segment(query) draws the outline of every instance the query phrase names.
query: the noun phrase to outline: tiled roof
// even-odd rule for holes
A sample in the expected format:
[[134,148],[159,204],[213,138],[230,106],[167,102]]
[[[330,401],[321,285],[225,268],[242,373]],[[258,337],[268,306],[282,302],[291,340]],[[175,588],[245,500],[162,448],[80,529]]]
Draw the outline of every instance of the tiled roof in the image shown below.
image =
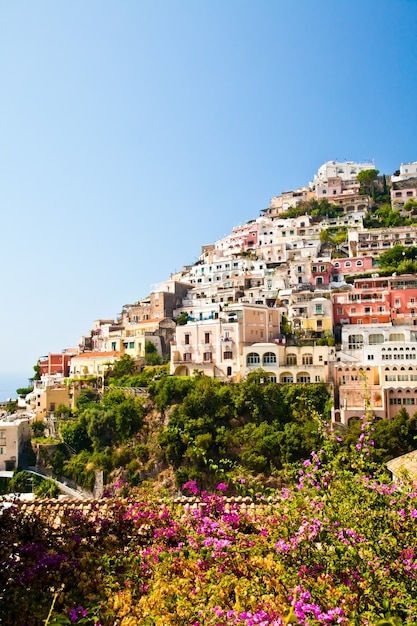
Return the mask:
[[[21,514],[28,517],[35,515],[41,517],[51,528],[58,528],[63,518],[75,513],[82,514],[86,521],[94,522],[110,516],[112,511],[120,506],[134,506],[132,500],[114,497],[81,501],[76,499],[64,496],[60,498],[25,500],[14,500],[12,505],[17,506]],[[246,511],[254,510],[263,505],[257,505],[248,497],[237,496],[226,498],[225,510],[236,506]],[[205,508],[206,504],[196,497],[179,496],[171,499],[171,505],[187,507],[192,509]],[[0,517],[3,503],[10,501],[8,497],[0,498]],[[167,505],[167,500],[160,500],[160,506]]]
[[81,353],[71,358],[77,358],[75,359],[84,358],[86,359],[91,358],[96,358],[117,357],[122,353],[115,351],[101,352],[97,351],[99,352],[87,352]]

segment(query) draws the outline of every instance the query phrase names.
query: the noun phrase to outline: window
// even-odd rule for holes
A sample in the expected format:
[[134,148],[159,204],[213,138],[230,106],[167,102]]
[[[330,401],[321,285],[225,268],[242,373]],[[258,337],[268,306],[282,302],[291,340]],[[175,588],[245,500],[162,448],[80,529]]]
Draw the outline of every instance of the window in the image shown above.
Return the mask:
[[190,343],[190,334],[188,333],[187,332],[184,336],[184,341],[185,345],[189,345]]
[[204,352],[203,357],[204,362],[211,362],[211,352]]
[[276,362],[276,356],[275,354],[271,352],[268,352],[264,354],[263,359],[263,364],[266,365],[275,364]]
[[135,346],[134,341],[130,341],[132,342],[129,342],[129,349],[134,349]]
[[375,345],[384,343],[384,335],[382,334],[370,334],[369,337],[369,344],[371,345]]
[[287,354],[286,361],[287,365],[297,365],[297,355],[295,354]]
[[374,355],[372,354],[368,354],[368,360],[374,360]]
[[224,353],[224,357],[225,361],[227,359],[232,359],[233,357],[232,351],[230,350],[226,350]]
[[302,373],[298,375],[297,376],[297,383],[310,383],[310,375],[309,377],[308,373]]
[[363,265],[363,262],[361,260],[357,260],[356,262],[356,266],[358,267]]
[[292,375],[289,373],[285,373],[280,376],[280,382],[283,383],[293,383],[294,380]]
[[184,353],[184,357],[183,360],[185,361],[189,361],[187,362],[191,361],[191,353]]
[[311,354],[303,354],[302,357],[302,364],[305,365],[312,365],[313,363],[313,355]]
[[248,366],[261,364],[260,363],[260,357],[258,353],[257,353],[251,352],[253,353],[249,353],[247,357],[247,364]]
[[403,398],[403,405],[414,405],[415,403],[415,399],[413,397],[409,397],[407,398]]
[[323,307],[320,303],[320,305],[316,305],[316,314],[322,314],[323,312]]
[[390,398],[390,405],[401,405],[401,398]]
[[210,334],[209,332],[205,332],[204,335],[204,342],[205,344],[209,344],[210,342]]
[[348,339],[349,349],[361,349],[363,346],[363,336],[358,334],[353,334],[355,335],[349,335]]
[[396,342],[403,342],[405,341],[405,337],[404,334],[400,333],[393,333],[389,335],[389,341]]
[[112,348],[111,347],[112,351],[116,351],[116,342],[112,342],[111,344]]
[[350,268],[351,267],[351,263],[350,261],[346,261],[345,264],[346,269],[348,267]]

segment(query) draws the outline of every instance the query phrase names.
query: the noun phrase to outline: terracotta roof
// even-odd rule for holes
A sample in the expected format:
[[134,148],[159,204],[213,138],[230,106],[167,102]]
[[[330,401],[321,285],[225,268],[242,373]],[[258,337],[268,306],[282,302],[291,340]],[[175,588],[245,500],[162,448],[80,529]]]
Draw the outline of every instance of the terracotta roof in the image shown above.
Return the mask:
[[[29,501],[21,500],[15,500],[11,506],[17,506],[23,516],[38,515],[53,528],[58,528],[63,517],[76,513],[82,513],[86,520],[99,523],[99,518],[106,518],[115,506],[132,505],[132,501],[127,499],[114,497],[81,501],[70,497],[63,497],[50,499],[40,498]],[[242,510],[253,511],[264,506],[264,504],[255,503],[248,497],[237,496],[226,498],[225,509],[230,511],[230,507],[238,506]],[[171,499],[171,505],[188,507],[192,509],[204,508],[206,504],[197,497],[178,496]],[[3,502],[10,502],[10,498],[0,498],[0,517]],[[167,504],[167,500],[160,500],[160,506]]]
[[72,357],[72,359],[77,358],[97,358],[116,357],[120,356],[121,353],[116,351],[109,351],[107,352],[87,352],[81,353]]

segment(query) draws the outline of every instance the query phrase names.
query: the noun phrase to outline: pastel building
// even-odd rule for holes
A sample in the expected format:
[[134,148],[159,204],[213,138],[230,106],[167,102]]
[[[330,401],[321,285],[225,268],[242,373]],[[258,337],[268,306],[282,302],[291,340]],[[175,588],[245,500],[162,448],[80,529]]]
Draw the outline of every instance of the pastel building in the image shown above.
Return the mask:
[[333,293],[333,313],[335,325],[354,324],[377,324],[393,322],[395,324],[414,324],[417,319],[417,276],[409,275],[386,277],[380,277],[376,274],[368,278],[355,279],[353,288],[348,291]]
[[331,282],[336,283],[344,282],[345,276],[350,275],[358,274],[369,271],[373,269],[373,259],[369,256],[364,257],[342,258],[331,259]]
[[59,405],[62,404],[67,407],[71,407],[71,396],[70,387],[68,384],[58,383],[53,384],[49,384],[45,386],[38,384],[34,388],[25,398],[26,405],[27,407],[37,419],[43,420],[47,418],[50,414],[54,412]]
[[328,161],[319,167],[317,174],[315,174],[313,182],[310,183],[310,188],[315,189],[330,179],[338,178],[345,182],[348,181],[355,180],[359,172],[376,168],[373,162],[358,163],[351,161],[340,162],[336,161]]
[[346,424],[351,417],[360,417],[368,407],[376,417],[391,419],[404,406],[412,415],[417,409],[417,329],[413,326],[389,323],[364,326],[350,325],[343,326],[341,350],[337,352],[337,362],[334,375],[335,387],[335,420]]
[[[317,291],[299,291],[293,290],[290,295],[283,299],[287,302],[287,308],[288,316],[292,324],[293,331],[300,332],[314,337],[320,337],[327,333],[332,335],[333,327],[333,317],[332,304],[329,297],[329,293]],[[281,291],[280,295],[281,299],[284,295]]]
[[410,178],[417,177],[417,160],[416,162],[401,164],[400,166],[399,175],[391,175],[391,182],[393,183]]
[[393,208],[401,207],[409,200],[417,200],[417,175],[397,182],[392,182],[391,193],[391,201]]
[[311,265],[311,284],[314,286],[329,286],[333,273],[333,268],[330,257],[326,258],[319,258],[313,261]]
[[171,374],[190,376],[194,370],[201,371],[206,375],[223,379],[240,380],[242,376],[242,352],[244,347],[260,341],[272,342],[279,337],[280,327],[280,313],[278,309],[268,307],[264,305],[251,305],[243,303],[233,303],[223,307],[217,318],[193,320],[182,326],[177,326],[175,339],[171,347]]
[[331,365],[335,358],[335,347],[313,345],[309,346],[288,346],[284,344],[268,343],[256,343],[243,347],[243,367],[242,374],[244,378],[258,367],[266,371],[270,380],[279,383],[331,383]]
[[0,417],[0,477],[12,477],[13,473],[19,466],[22,457],[30,447],[31,436],[30,421],[30,416],[25,414],[18,413],[13,415],[2,414]]
[[306,202],[315,198],[315,193],[307,186],[303,186],[294,191],[284,191],[281,195],[271,198],[269,208],[261,210],[261,214],[273,220],[290,209],[298,206],[302,202]]
[[74,347],[73,349],[67,349],[59,353],[50,353],[46,356],[42,356],[38,359],[39,373],[40,377],[47,376],[56,376],[64,378],[69,375],[70,362],[72,357],[78,352]]
[[78,378],[103,376],[116,360],[120,359],[121,353],[117,351],[102,351],[100,352],[85,352],[73,357],[71,361],[70,370],[70,378]]
[[411,225],[406,227],[399,227],[364,230],[360,231],[353,229],[349,229],[348,234],[349,257],[378,256],[380,253],[397,245],[410,246],[417,246],[417,226]]

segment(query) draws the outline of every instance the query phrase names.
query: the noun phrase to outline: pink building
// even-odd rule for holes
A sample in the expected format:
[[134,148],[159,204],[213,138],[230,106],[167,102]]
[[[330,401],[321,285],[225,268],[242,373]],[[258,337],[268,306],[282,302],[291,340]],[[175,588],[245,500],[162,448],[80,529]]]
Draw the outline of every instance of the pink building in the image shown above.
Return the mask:
[[344,324],[365,324],[386,323],[390,322],[406,324],[417,322],[417,275],[406,275],[395,277],[379,277],[356,279],[353,288],[348,291],[333,294],[333,312],[335,325]]

